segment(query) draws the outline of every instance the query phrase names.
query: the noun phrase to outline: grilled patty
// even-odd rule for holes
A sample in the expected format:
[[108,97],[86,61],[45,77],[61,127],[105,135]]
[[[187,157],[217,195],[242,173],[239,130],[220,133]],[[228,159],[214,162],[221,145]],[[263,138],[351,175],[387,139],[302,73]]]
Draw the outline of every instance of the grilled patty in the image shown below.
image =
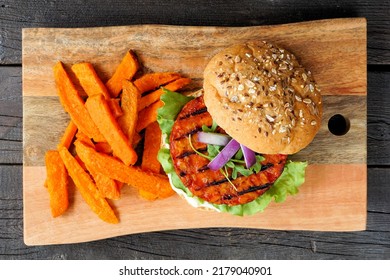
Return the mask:
[[[197,132],[202,131],[202,125],[211,126],[213,121],[204,104],[203,97],[201,96],[187,103],[177,117],[170,136],[170,151],[174,166],[176,172],[183,183],[194,195],[211,203],[218,204],[237,205],[247,203],[255,199],[267,191],[281,174],[287,159],[287,155],[261,155],[265,158],[262,163],[262,168],[260,172],[246,177],[240,175],[235,179],[229,178],[233,186],[220,171],[212,171],[207,166],[210,161],[196,153],[190,146],[189,135],[191,135],[191,141],[195,149],[199,152],[207,155],[207,144],[202,143],[197,140]],[[224,131],[218,126],[217,132],[224,133]],[[231,176],[230,170],[228,175]]]

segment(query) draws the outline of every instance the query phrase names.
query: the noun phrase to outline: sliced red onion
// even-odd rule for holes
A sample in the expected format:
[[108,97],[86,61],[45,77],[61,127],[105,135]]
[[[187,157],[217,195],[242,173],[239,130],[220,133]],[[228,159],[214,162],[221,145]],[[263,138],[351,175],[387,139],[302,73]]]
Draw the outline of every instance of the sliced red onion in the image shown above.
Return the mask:
[[232,139],[229,142],[221,151],[208,165],[209,168],[214,171],[221,169],[232,157],[236,154],[240,147],[240,145],[236,140]]
[[246,168],[248,168],[248,169],[253,166],[256,162],[256,157],[255,152],[245,146],[241,144],[240,145],[243,152],[244,160],[245,160]]
[[224,134],[215,133],[209,132],[204,132],[200,131],[202,132],[198,132],[197,136],[198,138],[197,139],[198,141],[203,143],[215,145],[224,146],[228,144],[231,138],[228,136]]

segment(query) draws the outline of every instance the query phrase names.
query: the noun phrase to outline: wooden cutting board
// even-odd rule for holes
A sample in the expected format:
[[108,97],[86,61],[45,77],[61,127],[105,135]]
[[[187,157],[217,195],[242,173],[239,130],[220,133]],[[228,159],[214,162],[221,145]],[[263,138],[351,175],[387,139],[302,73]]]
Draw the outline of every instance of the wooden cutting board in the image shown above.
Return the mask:
[[[235,27],[196,27],[149,25],[71,29],[37,28],[23,30],[23,95],[24,123],[23,130],[24,174],[23,183],[24,205],[24,240],[27,245],[76,243],[135,233],[175,229],[215,227],[238,227],[289,230],[346,231],[364,230],[366,226],[367,180],[366,154],[367,116],[366,104],[367,84],[366,59],[366,20],[361,18],[326,20],[271,26]],[[56,92],[52,70],[53,66],[59,59],[68,65],[83,61],[92,62],[103,80],[108,79],[127,50],[132,49],[137,53],[145,71],[177,71],[194,79],[193,89],[201,87],[203,70],[210,57],[222,48],[235,43],[249,40],[267,40],[287,49],[296,54],[303,65],[313,73],[324,94],[324,115],[321,129],[311,145],[293,157],[308,162],[306,181],[296,196],[290,196],[284,204],[271,203],[265,212],[248,217],[239,217],[193,208],[176,195],[167,199],[151,202],[140,199],[134,189],[127,187],[123,188],[122,198],[112,203],[120,218],[118,225],[105,224],[90,210],[74,187],[71,188],[71,207],[65,215],[55,219],[50,216],[48,192],[43,186],[45,178],[44,155],[46,150],[55,148],[68,122],[69,118],[60,105]],[[350,120],[350,131],[342,136],[336,136],[328,131],[328,121],[334,114],[340,114]]]

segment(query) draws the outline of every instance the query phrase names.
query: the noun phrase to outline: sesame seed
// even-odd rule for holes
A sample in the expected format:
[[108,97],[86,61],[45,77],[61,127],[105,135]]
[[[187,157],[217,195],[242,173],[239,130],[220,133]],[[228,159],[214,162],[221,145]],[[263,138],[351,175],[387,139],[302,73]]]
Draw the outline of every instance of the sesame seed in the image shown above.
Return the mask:
[[248,93],[253,94],[257,93],[255,92],[257,91],[253,88],[250,88],[248,91]]
[[299,117],[302,118],[303,116],[303,112],[300,108],[299,113]]
[[246,55],[246,57],[250,58],[252,55],[249,53],[244,54]]
[[238,97],[235,95],[233,95],[230,100],[230,101],[235,103],[236,102],[238,101]]
[[307,98],[304,98],[303,101],[305,104],[310,104],[311,103],[311,99]]
[[314,92],[314,86],[311,84],[309,84],[309,88],[310,92]]
[[256,76],[254,78],[253,76],[253,81],[256,82],[260,81],[260,78]]
[[307,75],[304,73],[302,73],[302,77],[305,82],[307,79]]
[[239,84],[237,89],[240,91],[244,90],[244,85],[240,84],[240,86]]
[[314,120],[313,121],[312,120],[310,124],[313,126],[314,126],[318,123]]
[[249,87],[249,88],[253,88],[255,85],[255,83],[251,82],[253,81],[247,80],[245,81],[245,85]]
[[234,61],[237,63],[241,62],[241,57],[237,55],[236,57],[235,55]]
[[302,101],[302,98],[298,95],[296,93],[295,98],[296,100],[300,102]]
[[276,120],[274,118],[267,114],[266,113],[266,118],[269,122],[273,122]]
[[271,91],[275,91],[277,89],[277,85],[276,84],[274,85],[269,87],[270,92]]

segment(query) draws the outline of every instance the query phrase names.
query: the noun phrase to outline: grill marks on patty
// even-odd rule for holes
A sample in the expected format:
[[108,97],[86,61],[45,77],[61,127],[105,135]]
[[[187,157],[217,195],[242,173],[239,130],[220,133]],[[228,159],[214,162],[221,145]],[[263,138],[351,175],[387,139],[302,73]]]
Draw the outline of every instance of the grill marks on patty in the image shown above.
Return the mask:
[[[202,130],[202,125],[211,126],[213,121],[204,104],[203,97],[198,97],[185,105],[179,114],[171,132],[170,141],[170,150],[176,172],[183,183],[193,194],[209,202],[219,204],[236,205],[246,203],[255,199],[271,187],[273,183],[280,175],[283,170],[286,160],[286,156],[282,155],[263,155],[265,159],[262,163],[262,168],[260,172],[247,177],[241,176],[233,180],[229,174],[230,179],[238,189],[234,188],[220,171],[212,171],[207,166],[209,160],[197,154],[191,147],[187,135],[191,135],[192,142],[195,149],[203,154],[207,155],[207,145],[197,141],[196,133]],[[218,128],[219,132],[223,132],[222,128]]]

